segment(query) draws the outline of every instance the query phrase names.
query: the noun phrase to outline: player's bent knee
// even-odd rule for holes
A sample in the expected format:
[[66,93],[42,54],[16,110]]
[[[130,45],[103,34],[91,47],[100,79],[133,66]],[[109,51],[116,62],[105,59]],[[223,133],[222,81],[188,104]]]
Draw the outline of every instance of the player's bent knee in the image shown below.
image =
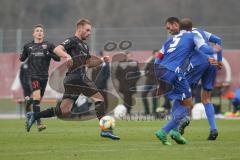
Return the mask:
[[33,100],[40,100],[41,99],[40,90],[37,90],[33,91]]
[[181,101],[181,105],[182,105],[186,107],[191,110],[193,108],[192,99],[193,98],[186,98],[188,99],[183,99],[185,100]]

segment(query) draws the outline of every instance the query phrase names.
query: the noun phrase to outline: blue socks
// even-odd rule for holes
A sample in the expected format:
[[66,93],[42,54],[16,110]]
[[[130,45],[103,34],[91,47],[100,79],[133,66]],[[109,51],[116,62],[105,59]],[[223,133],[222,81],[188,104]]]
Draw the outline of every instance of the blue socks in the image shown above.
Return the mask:
[[215,119],[215,113],[214,108],[212,103],[208,103],[204,105],[205,111],[207,116],[208,122],[210,126],[210,130],[214,130],[217,129]]
[[164,126],[162,129],[167,133],[169,133],[172,129],[176,129],[178,126],[181,119],[188,115],[189,115],[189,109],[184,106],[181,105],[179,100],[175,100],[175,101],[172,108],[172,119],[165,125]]
[[168,121],[168,123],[163,126],[162,130],[164,130],[167,134],[173,129],[178,127],[178,123],[176,122],[172,119]]

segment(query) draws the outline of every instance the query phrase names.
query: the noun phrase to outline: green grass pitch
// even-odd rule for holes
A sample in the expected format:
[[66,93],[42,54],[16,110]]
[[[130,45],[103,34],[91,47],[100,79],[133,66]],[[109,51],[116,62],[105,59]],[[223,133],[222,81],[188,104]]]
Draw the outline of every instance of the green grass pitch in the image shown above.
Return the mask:
[[48,127],[49,128],[41,133],[37,132],[36,126],[33,126],[30,133],[27,133],[24,128],[24,120],[0,120],[0,159],[3,160],[59,160],[86,160],[159,160],[240,160],[240,120],[217,120],[220,135],[217,141],[206,141],[208,134],[208,127],[207,120],[192,121],[184,136],[188,140],[188,144],[184,145],[177,145],[172,140],[173,146],[163,146],[153,134],[167,121],[117,121],[117,125],[115,132],[121,137],[121,141],[113,141],[108,139],[104,139],[99,136],[98,120],[87,121],[83,122],[77,121],[65,121],[54,119],[43,120]]

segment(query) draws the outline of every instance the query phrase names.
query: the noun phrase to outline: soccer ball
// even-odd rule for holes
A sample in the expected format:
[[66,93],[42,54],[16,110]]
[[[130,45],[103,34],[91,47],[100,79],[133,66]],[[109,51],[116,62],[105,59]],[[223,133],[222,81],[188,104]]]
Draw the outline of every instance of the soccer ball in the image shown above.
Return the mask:
[[127,110],[125,106],[121,104],[117,105],[117,106],[114,110],[114,117],[118,119],[120,119],[126,116],[127,112]]
[[99,127],[100,125],[101,130],[112,130],[115,126],[115,119],[113,117],[109,116],[105,116],[101,118],[99,122]]

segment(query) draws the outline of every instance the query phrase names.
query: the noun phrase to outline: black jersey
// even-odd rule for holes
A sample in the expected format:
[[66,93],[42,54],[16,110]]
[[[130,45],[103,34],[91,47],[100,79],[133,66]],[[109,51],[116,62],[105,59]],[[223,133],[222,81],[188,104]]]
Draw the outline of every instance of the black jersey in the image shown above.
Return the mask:
[[60,61],[60,57],[58,57],[54,52],[53,54],[53,49],[55,48],[54,44],[45,41],[41,43],[34,43],[34,41],[33,41],[29,43],[25,45],[24,44],[23,51],[20,57],[20,61],[24,61],[28,58],[29,69],[29,73],[31,77],[31,78],[46,79],[48,78],[48,72],[51,59],[52,58],[56,61]]
[[86,60],[90,58],[92,58],[91,57],[87,43],[84,42],[77,37],[75,36],[67,39],[63,42],[61,44],[65,49],[68,54],[72,57],[73,61],[73,66],[69,68],[68,73],[66,74],[74,73],[74,74],[76,73],[81,75],[85,75],[86,72],[85,69]]

